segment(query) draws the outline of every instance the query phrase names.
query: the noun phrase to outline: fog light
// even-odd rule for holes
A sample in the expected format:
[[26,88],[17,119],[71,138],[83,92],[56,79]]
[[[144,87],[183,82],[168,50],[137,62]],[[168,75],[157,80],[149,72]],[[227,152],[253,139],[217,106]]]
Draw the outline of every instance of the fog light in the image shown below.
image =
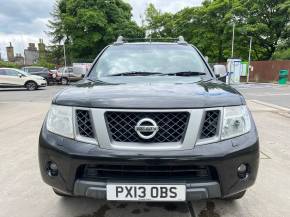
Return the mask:
[[238,177],[242,179],[245,179],[248,175],[249,170],[247,165],[246,164],[242,164],[238,167],[237,171],[238,173]]
[[57,176],[58,174],[58,168],[56,163],[52,162],[48,162],[47,167],[47,174],[50,176]]

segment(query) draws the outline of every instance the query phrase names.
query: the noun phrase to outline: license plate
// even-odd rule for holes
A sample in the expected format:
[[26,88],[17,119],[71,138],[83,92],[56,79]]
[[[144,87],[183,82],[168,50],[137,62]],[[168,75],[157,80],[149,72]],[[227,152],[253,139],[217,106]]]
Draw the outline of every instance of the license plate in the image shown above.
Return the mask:
[[186,197],[186,185],[166,185],[134,184],[107,184],[107,200],[111,200],[115,201],[119,200],[124,201],[185,201]]

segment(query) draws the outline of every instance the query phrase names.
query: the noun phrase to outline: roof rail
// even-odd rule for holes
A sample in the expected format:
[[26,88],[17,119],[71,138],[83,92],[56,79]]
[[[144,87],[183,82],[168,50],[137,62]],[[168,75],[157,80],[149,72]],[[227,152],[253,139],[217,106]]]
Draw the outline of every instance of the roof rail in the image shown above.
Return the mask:
[[123,36],[119,36],[116,42],[114,42],[114,45],[121,45],[127,42],[131,41],[131,42],[135,41],[135,42],[139,41],[150,42],[173,42],[177,43],[181,45],[186,45],[188,44],[185,40],[183,36],[179,36],[178,38],[124,38]]
[[187,45],[188,44],[185,40],[183,36],[179,36],[178,39],[177,43],[183,45]]
[[116,45],[119,45],[124,44],[124,37],[122,36],[118,36],[117,41],[113,43]]

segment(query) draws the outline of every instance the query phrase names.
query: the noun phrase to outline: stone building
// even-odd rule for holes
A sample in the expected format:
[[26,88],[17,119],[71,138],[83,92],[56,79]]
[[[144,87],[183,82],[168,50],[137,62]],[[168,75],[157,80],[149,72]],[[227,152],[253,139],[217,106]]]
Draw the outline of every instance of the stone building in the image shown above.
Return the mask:
[[22,66],[24,66],[24,58],[20,53],[16,53],[16,55],[14,59],[14,62],[19,65]]
[[8,61],[10,62],[14,62],[14,49],[10,41],[10,45],[7,47],[6,48]]
[[37,63],[39,59],[39,53],[35,45],[35,43],[29,43],[29,44],[28,48],[24,50],[25,64],[26,65],[32,65]]

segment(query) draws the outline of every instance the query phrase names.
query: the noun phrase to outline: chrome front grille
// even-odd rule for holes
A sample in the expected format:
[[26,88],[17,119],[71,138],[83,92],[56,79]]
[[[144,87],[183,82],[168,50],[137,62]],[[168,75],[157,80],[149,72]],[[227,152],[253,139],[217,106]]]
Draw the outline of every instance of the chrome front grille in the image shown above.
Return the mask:
[[[75,119],[75,126],[76,140],[90,143],[98,145],[102,148],[108,149],[131,150],[190,150],[196,145],[202,145],[219,141],[221,122],[222,108],[210,109],[159,110],[126,110],[83,108],[74,108]],[[148,123],[141,122],[145,119],[150,119],[154,122],[153,126],[158,126],[158,130],[154,136],[150,138],[143,138],[140,134],[140,130],[145,130],[141,127],[153,127]],[[152,130],[147,134],[151,135]],[[144,131],[141,133],[144,135]]]
[[[152,143],[166,143],[181,142],[185,135],[190,114],[187,112],[120,112],[110,111],[105,113],[105,117],[107,125],[110,138],[114,141],[119,142]],[[139,121],[144,118],[149,118],[153,120],[158,124],[159,130],[153,138],[146,140],[140,138],[135,130],[135,127]]]

